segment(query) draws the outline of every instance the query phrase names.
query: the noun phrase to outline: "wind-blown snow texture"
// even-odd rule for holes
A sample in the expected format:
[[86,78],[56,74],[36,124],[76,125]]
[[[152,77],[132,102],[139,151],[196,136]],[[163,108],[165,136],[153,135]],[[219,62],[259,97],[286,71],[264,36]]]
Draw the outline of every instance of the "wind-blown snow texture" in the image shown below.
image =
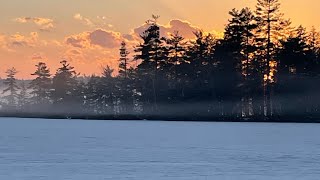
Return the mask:
[[267,180],[320,179],[320,125],[314,124],[282,124],[236,123],[155,122],[139,121],[132,122],[126,121],[78,121],[56,120],[42,120],[3,118],[0,121],[0,179],[21,180],[56,180],[60,179],[71,180],[208,180],[216,179],[221,180],[235,179],[240,180],[260,179]]

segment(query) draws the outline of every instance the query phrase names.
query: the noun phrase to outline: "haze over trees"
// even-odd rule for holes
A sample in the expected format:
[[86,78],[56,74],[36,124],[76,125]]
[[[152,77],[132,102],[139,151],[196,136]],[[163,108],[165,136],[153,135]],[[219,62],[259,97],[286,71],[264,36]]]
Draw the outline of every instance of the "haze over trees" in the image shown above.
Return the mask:
[[[178,31],[166,37],[161,37],[160,28],[157,22],[159,16],[154,16],[146,22],[149,27],[140,35],[141,43],[136,45],[133,52],[129,52],[125,41],[119,45],[119,71],[117,76],[113,76],[114,70],[107,66],[103,68],[101,76],[93,75],[87,78],[80,77],[66,59],[60,62],[61,66],[53,76],[45,63],[39,62],[35,67],[34,78],[28,85],[24,84],[18,85],[15,78],[17,71],[13,68],[7,71],[7,78],[4,82],[5,88],[1,112],[42,113],[52,115],[70,116],[79,114],[84,116],[119,117],[127,116],[131,118],[138,117],[146,118],[155,117],[182,119],[218,118],[223,119],[256,119],[265,120],[297,117],[308,118],[319,118],[320,92],[320,36],[314,27],[309,32],[303,26],[293,27],[290,22],[281,12],[279,0],[258,0],[255,11],[249,8],[233,9],[229,12],[229,20],[225,27],[223,39],[199,30],[194,33],[194,39],[185,39]],[[133,66],[134,62],[138,62],[138,66]]]

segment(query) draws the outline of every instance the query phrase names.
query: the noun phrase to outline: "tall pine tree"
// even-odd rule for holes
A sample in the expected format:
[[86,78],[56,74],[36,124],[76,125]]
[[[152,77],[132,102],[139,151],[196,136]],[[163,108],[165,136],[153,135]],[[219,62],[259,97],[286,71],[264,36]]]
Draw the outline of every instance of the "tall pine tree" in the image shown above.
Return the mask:
[[36,65],[36,71],[30,75],[37,77],[31,81],[29,88],[33,89],[32,90],[31,93],[33,97],[32,97],[34,105],[35,104],[43,105],[51,103],[50,102],[50,98],[51,82],[50,75],[51,77],[50,71],[47,66],[46,63],[42,62],[40,62]]
[[18,85],[17,84],[17,80],[15,76],[19,72],[13,67],[9,69],[5,72],[7,76],[7,77],[3,82],[6,87],[3,91],[3,94],[5,94],[5,98],[7,101],[7,107],[8,105],[9,110],[13,110],[16,108],[17,102],[18,90],[20,89]]
[[262,40],[260,45],[264,47],[260,48],[263,50],[259,55],[261,60],[263,61],[261,69],[263,69],[264,77],[264,114],[268,117],[273,116],[273,110],[272,97],[274,84],[276,80],[275,77],[275,70],[277,65],[277,61],[275,59],[276,48],[280,38],[284,36],[281,33],[286,27],[290,25],[290,22],[283,19],[283,15],[280,11],[280,4],[279,0],[257,0],[256,13],[259,25],[259,38]]
[[160,68],[161,70],[161,65],[164,61],[163,54],[163,41],[160,37],[160,28],[157,22],[159,16],[152,15],[153,19],[146,22],[148,27],[140,36],[144,42],[135,48],[136,55],[135,56],[135,60],[140,60],[141,62],[138,67],[138,71],[140,82],[138,86],[143,95],[144,110],[146,114],[157,111],[158,107],[157,103],[158,93],[158,73]]
[[[75,91],[78,83],[76,79],[77,75],[73,67],[65,60],[64,60],[60,62],[61,66],[57,71],[54,77],[53,78],[52,89],[53,87],[52,97],[54,105],[56,105],[56,109],[60,111],[62,110],[66,112],[73,110],[72,106],[76,100],[74,97]],[[59,106],[61,105],[65,105],[65,107]]]

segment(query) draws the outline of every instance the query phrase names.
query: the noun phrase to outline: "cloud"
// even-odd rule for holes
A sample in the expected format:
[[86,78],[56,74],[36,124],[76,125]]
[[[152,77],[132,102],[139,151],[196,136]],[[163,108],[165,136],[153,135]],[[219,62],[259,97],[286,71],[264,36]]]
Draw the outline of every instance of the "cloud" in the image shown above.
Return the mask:
[[76,14],[72,17],[76,20],[80,21],[84,24],[88,26],[94,27],[94,23],[89,19],[82,16],[82,15],[78,13]]
[[79,21],[83,24],[92,28],[113,28],[114,26],[108,22],[109,17],[108,19],[106,16],[96,16],[96,17],[91,19],[87,17],[85,17],[79,13],[78,13],[73,16],[73,18],[78,21]]
[[15,22],[22,23],[32,23],[36,24],[39,28],[40,31],[50,31],[55,28],[54,23],[54,21],[53,20],[48,18],[34,17],[21,17],[14,19]]
[[[122,34],[118,32],[113,31],[100,28],[98,28],[92,31],[88,31],[66,37],[65,42],[66,44],[76,48],[98,48],[96,47],[108,49],[118,48],[121,42],[122,41],[126,41],[129,49],[141,41],[139,35],[142,34],[148,27],[147,23],[143,25],[133,29],[130,33],[126,34]],[[193,25],[189,22],[175,19],[169,22],[168,24],[164,25],[160,25],[161,36],[168,36],[176,31],[177,31],[186,39],[194,39],[194,32],[201,29]],[[92,25],[94,24],[90,19],[86,18],[79,14],[75,14],[74,18],[82,21],[88,25]],[[106,17],[97,16],[97,18],[102,19],[106,19]]]
[[38,37],[39,37],[37,32],[32,32],[28,35],[30,36],[26,36],[18,33],[12,35],[8,38],[7,39],[7,45],[9,48],[24,47],[35,47],[38,41]]
[[95,29],[97,30],[85,32],[75,35],[70,36],[65,39],[66,44],[70,45],[77,48],[94,48],[98,47],[103,48],[107,48],[111,49],[114,48],[118,48],[123,38],[120,33],[112,31],[110,31],[102,29]]
[[[113,68],[117,69],[118,59],[118,50],[122,40],[125,38],[118,32],[110,31],[103,29],[96,29],[92,31],[88,31],[66,37],[64,41],[66,45],[65,50],[62,57],[77,65],[76,67],[79,72],[87,74],[97,73],[100,74],[100,67],[107,65],[109,65]],[[93,68],[96,71],[92,71]]]
[[[178,31],[184,38],[189,39],[193,39],[194,37],[194,33],[192,33],[201,29],[196,26],[192,25],[190,22],[176,19],[174,19],[169,22],[169,23],[165,25],[159,24],[160,28],[161,35],[162,37],[166,37],[172,34],[176,31]],[[144,32],[148,27],[150,25],[145,24],[141,26],[134,29],[133,32],[134,35],[138,36]]]
[[[195,38],[194,32],[201,30],[201,28],[197,26],[196,26],[189,22],[184,20],[175,19],[171,20],[170,20],[168,24],[159,24],[160,29],[161,37],[167,37],[171,34],[172,34],[176,31],[178,31],[181,36],[188,40],[188,39],[191,40]],[[126,38],[126,39],[131,40],[137,40],[141,37],[138,36],[141,35],[149,26],[148,24],[145,24],[133,29],[130,34],[122,35],[127,37]],[[204,33],[209,33],[218,38],[222,38],[223,36],[223,32],[212,30],[213,31],[208,31]]]
[[0,34],[0,50],[3,50],[7,52],[18,53],[23,53],[30,50],[31,51],[42,48],[45,49],[53,48],[57,49],[61,47],[61,43],[59,41],[53,40],[45,40],[40,38],[38,32],[32,32],[28,34],[26,34],[16,33],[8,35],[2,34]]
[[121,39],[121,34],[116,32],[111,31],[107,31],[100,29],[98,29],[89,34],[89,39],[90,37],[91,44],[97,45],[106,48],[114,48],[119,46]]
[[90,43],[87,37],[88,37],[88,32],[83,32],[85,33],[82,33],[75,35],[70,36],[65,39],[65,41],[67,45],[70,45],[77,48],[83,48],[90,47]]
[[0,34],[0,48],[3,49],[7,49],[7,42],[6,44],[7,39],[6,35],[2,34]]
[[177,31],[183,36],[188,39],[194,37],[194,32],[195,32],[201,29],[200,28],[193,25],[190,22],[178,20],[171,20],[169,24],[163,27],[164,32],[168,34],[171,33],[171,34],[175,31]]

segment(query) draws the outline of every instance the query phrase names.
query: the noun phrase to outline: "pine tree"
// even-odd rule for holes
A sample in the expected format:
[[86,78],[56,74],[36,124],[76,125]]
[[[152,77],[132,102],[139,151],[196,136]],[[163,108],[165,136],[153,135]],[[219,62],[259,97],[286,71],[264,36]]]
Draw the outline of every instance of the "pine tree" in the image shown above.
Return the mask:
[[136,53],[135,58],[136,61],[141,61],[138,67],[138,71],[141,84],[138,87],[140,86],[140,90],[143,94],[144,100],[143,99],[144,105],[144,110],[146,113],[155,112],[158,108],[157,104],[158,90],[158,73],[161,68],[162,63],[164,63],[163,46],[163,42],[160,37],[160,28],[157,22],[159,16],[154,16],[153,14],[152,19],[147,21],[148,28],[139,36],[143,39],[143,43],[136,47],[135,50]]
[[129,76],[127,75],[128,73],[128,69],[129,59],[128,57],[129,53],[126,46],[126,43],[123,41],[121,44],[120,51],[119,68],[119,76],[125,78],[125,79]]
[[[302,111],[309,109],[310,105],[307,105],[313,97],[309,97],[308,93],[304,93],[314,88],[308,86],[309,81],[315,80],[309,76],[310,71],[309,67],[313,66],[313,53],[311,49],[308,44],[306,30],[300,25],[291,36],[286,40],[282,41],[282,46],[277,55],[278,60],[279,58],[278,78],[279,80],[277,89],[278,93],[282,95],[291,94],[291,96],[295,95],[296,97],[285,99],[287,98],[282,98],[281,105],[282,113],[286,114],[290,111],[289,113],[306,113]],[[296,105],[292,106],[292,101],[299,103],[300,107]]]
[[316,27],[312,27],[309,33],[307,33],[307,44],[309,48],[309,49],[312,53],[312,58],[311,62],[307,68],[309,73],[308,74],[312,76],[316,76],[320,74],[320,33],[314,28]]
[[84,104],[86,111],[87,114],[102,114],[104,113],[102,109],[104,108],[102,104],[101,103],[103,95],[102,93],[103,93],[101,89],[101,77],[99,77],[94,75],[92,76],[91,76],[87,84],[86,83],[86,87],[84,95],[85,96],[84,100]]
[[46,63],[40,62],[36,65],[36,71],[30,75],[37,77],[31,81],[29,88],[33,89],[32,90],[31,93],[33,96],[33,103],[35,104],[44,105],[49,103],[50,101],[50,96],[51,82],[50,75],[51,77],[50,71],[47,66]]
[[[193,79],[194,84],[192,86],[199,88],[206,89],[210,80],[209,81],[211,68],[215,63],[215,60],[213,59],[214,49],[215,46],[217,41],[216,40],[211,34],[206,34],[201,30],[199,31],[194,32],[194,34],[196,38],[195,40],[191,41],[191,45],[189,46],[187,54],[190,65],[191,70],[189,71],[188,76]],[[190,74],[191,71],[194,74]]]
[[282,48],[279,50],[278,57],[280,61],[279,64],[279,73],[294,74],[307,74],[307,72],[306,72],[308,64],[312,62],[312,52],[307,43],[307,34],[305,29],[301,26],[299,26],[296,30],[294,35],[289,37],[288,39],[282,42]]
[[133,98],[132,100],[133,94],[133,85],[129,75],[130,71],[129,70],[129,59],[128,57],[129,53],[127,50],[125,41],[121,43],[120,51],[119,70],[119,74],[117,78],[118,79],[117,83],[119,100],[121,104],[121,108],[122,113],[132,113],[133,107]]
[[257,76],[255,64],[255,60],[253,55],[256,49],[254,42],[256,38],[255,34],[254,34],[258,26],[257,23],[256,18],[249,8],[244,8],[239,11],[235,9],[229,12],[231,18],[225,29],[225,35],[223,44],[228,47],[224,48],[227,54],[232,54],[232,57],[234,65],[235,70],[241,73],[243,77],[242,82],[240,87],[242,92],[242,104],[243,110],[242,112],[243,116],[247,116],[252,115],[250,108],[250,96],[253,92],[255,87],[252,83],[257,80]]
[[78,108],[78,109],[82,114],[87,115],[91,113],[89,111],[85,111],[88,109],[86,109],[87,93],[87,86],[86,82],[88,81],[86,76],[83,76],[78,78],[78,82],[75,89],[73,97],[74,99],[75,105],[77,105],[78,106],[73,108]]
[[183,98],[185,86],[187,82],[186,78],[185,67],[188,66],[187,57],[187,41],[180,35],[178,31],[176,31],[172,34],[171,34],[169,38],[165,38],[167,55],[167,62],[164,70],[167,78],[168,80],[168,91],[173,91],[175,92],[171,93],[168,92],[167,97],[167,99],[176,100]]
[[116,84],[115,79],[113,76],[114,69],[113,69],[109,66],[105,66],[107,67],[103,67],[103,70],[100,84],[99,93],[101,98],[102,112],[106,114],[107,113],[114,115],[115,114],[119,112],[118,107],[118,99],[116,96],[117,91],[116,88]]
[[69,105],[72,105],[75,100],[73,95],[76,89],[77,83],[78,83],[76,79],[77,75],[78,74],[74,71],[74,67],[70,66],[70,64],[65,60],[64,60],[60,62],[61,66],[57,71],[54,77],[53,78],[53,82],[52,86],[53,88],[52,97],[55,104],[58,105],[62,104],[67,106],[68,107],[63,107],[57,106],[58,110],[60,108],[64,109],[65,108],[69,108],[68,104]]
[[203,104],[203,108],[199,114],[205,115],[210,111],[212,103],[216,100],[214,94],[214,78],[213,73],[217,62],[215,58],[214,59],[215,48],[217,41],[213,35],[209,33],[207,34],[200,30],[195,32],[194,31],[195,39],[190,41],[187,52],[187,60],[190,65],[184,66],[183,73],[186,74],[188,83],[185,84],[189,86],[185,89],[185,97],[193,103],[200,102]]
[[102,68],[102,76],[99,76],[93,75],[90,77],[88,82],[87,82],[84,94],[84,106],[88,114],[107,115],[115,115],[116,111],[116,107],[117,102],[116,95],[118,95],[117,92],[115,79],[112,75],[114,71],[113,69],[108,66]]
[[7,76],[7,77],[3,82],[6,87],[3,91],[3,94],[7,94],[5,96],[6,101],[7,99],[7,104],[9,108],[15,108],[17,104],[17,99],[18,93],[17,93],[20,88],[19,87],[17,84],[17,81],[15,76],[19,72],[13,67],[9,69],[5,72]]
[[311,50],[315,52],[318,52],[320,47],[320,33],[316,30],[317,29],[313,26],[310,31],[311,32],[307,33],[307,43],[310,47]]
[[272,102],[273,86],[276,81],[275,76],[277,62],[274,58],[277,46],[280,38],[284,36],[282,33],[286,26],[290,26],[290,22],[283,20],[283,14],[280,13],[280,4],[279,0],[258,0],[256,8],[256,12],[257,18],[259,25],[259,32],[262,44],[260,44],[264,50],[259,55],[263,62],[263,67],[260,68],[264,70],[264,108],[265,114],[268,118],[273,115],[273,107]]
[[18,103],[19,109],[23,111],[27,109],[29,104],[28,94],[28,90],[26,85],[25,82],[22,82],[20,86],[20,91],[18,95]]
[[178,65],[186,62],[186,45],[187,43],[185,39],[180,35],[179,31],[174,31],[174,33],[169,35],[171,36],[170,37],[165,39],[167,45],[168,55],[168,62],[174,65]]

